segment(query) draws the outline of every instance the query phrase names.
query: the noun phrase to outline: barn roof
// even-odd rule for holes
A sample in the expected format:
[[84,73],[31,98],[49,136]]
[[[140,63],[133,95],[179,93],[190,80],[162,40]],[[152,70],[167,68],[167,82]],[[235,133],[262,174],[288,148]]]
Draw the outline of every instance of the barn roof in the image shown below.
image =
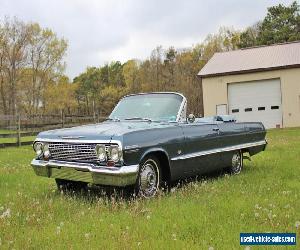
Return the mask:
[[298,42],[285,43],[266,46],[248,48],[237,50],[225,52],[215,53],[213,56],[201,70],[197,76],[204,77],[216,76],[221,75],[236,74],[252,72],[264,71],[283,68],[289,68],[300,67],[300,41],[296,41]]

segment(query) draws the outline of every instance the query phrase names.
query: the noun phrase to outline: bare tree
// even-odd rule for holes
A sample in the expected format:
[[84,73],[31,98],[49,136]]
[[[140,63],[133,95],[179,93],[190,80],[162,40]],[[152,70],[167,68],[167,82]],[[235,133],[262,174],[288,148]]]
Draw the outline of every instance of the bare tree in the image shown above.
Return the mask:
[[[10,19],[6,19],[3,24],[1,28],[2,34],[1,44],[2,66],[1,64],[2,71],[8,84],[8,112],[13,115],[16,114],[17,106],[17,85],[21,75],[21,70],[26,67],[27,61],[26,47],[28,44],[29,37],[28,26],[24,23],[20,21],[15,18],[11,21]],[[4,80],[4,78],[1,79]]]
[[65,66],[62,60],[67,48],[67,42],[63,39],[58,39],[55,33],[48,29],[42,29],[37,23],[29,25],[30,37],[28,49],[28,53],[29,57],[28,60],[31,78],[31,86],[30,91],[31,97],[31,101],[29,104],[29,110],[37,113],[39,108],[43,101],[43,91],[46,87],[47,83],[51,82],[55,78],[62,74]]

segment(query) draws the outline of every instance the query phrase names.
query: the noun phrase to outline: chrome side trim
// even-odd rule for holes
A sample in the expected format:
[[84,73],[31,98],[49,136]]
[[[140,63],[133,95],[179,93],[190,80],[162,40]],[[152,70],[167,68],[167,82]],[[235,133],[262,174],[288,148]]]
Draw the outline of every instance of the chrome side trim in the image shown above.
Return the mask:
[[250,143],[246,143],[233,146],[226,147],[214,149],[212,150],[203,151],[187,154],[184,155],[171,158],[172,161],[187,159],[197,157],[223,152],[225,152],[237,150],[251,147],[263,145],[267,144],[266,140],[264,140],[255,142]]

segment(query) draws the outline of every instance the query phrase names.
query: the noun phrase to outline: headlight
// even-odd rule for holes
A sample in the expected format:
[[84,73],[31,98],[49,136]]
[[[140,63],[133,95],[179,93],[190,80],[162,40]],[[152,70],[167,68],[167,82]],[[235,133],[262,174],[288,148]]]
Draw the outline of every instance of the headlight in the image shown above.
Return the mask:
[[98,158],[101,162],[104,161],[106,161],[107,155],[106,157],[106,153],[105,146],[103,145],[96,145],[96,150],[95,148],[96,154]]
[[117,146],[111,146],[110,151],[110,158],[112,161],[117,162],[120,160],[119,149]]
[[49,159],[50,155],[50,152],[48,143],[45,143],[43,147],[44,158],[47,159]]
[[34,150],[35,151],[37,156],[40,156],[43,152],[43,143],[41,142],[35,142],[33,146]]

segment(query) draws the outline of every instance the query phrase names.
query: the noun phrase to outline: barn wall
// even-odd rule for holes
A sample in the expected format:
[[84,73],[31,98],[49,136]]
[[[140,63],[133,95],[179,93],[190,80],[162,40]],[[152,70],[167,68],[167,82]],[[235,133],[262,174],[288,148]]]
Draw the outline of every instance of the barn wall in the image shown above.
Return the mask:
[[281,82],[282,99],[283,121],[283,127],[293,127],[300,126],[300,68],[295,68],[291,69],[285,69],[270,71],[259,72],[243,74],[212,77],[202,79],[203,97],[204,115],[207,116],[216,115],[216,105],[221,104],[228,104],[227,93],[227,85],[230,83],[241,82],[254,81],[258,80],[267,79],[280,78]]

